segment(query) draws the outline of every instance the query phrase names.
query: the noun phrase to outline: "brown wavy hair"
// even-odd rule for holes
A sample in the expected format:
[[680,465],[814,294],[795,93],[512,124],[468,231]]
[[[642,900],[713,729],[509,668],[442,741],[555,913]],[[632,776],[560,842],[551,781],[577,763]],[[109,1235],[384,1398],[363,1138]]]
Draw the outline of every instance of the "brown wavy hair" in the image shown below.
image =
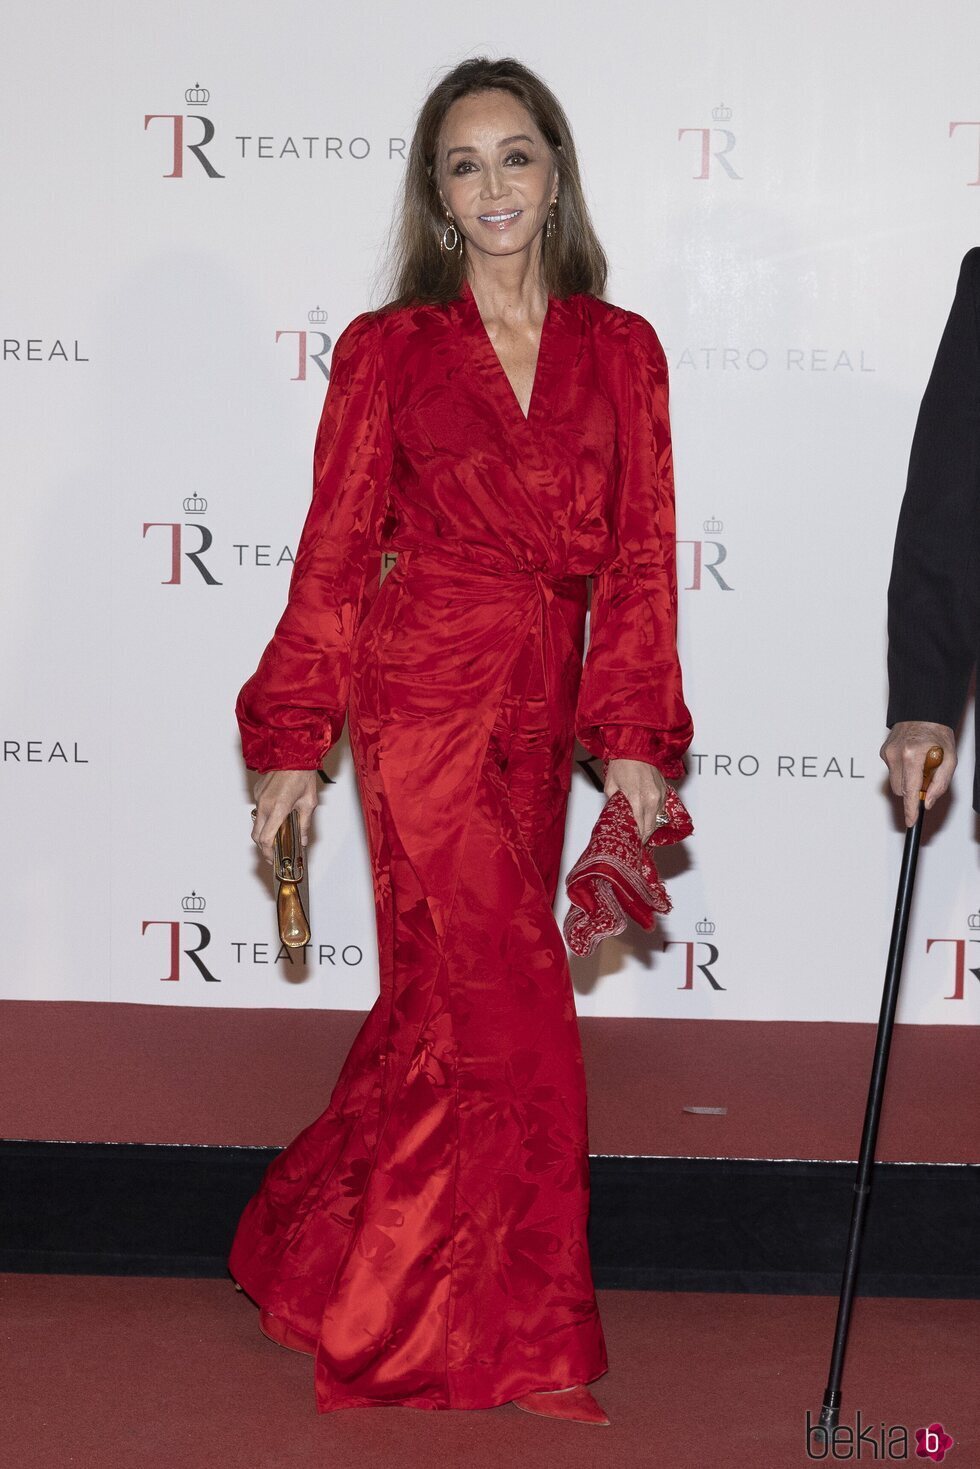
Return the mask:
[[446,222],[437,193],[436,152],[443,123],[450,106],[461,97],[477,92],[496,89],[509,92],[524,105],[545,140],[558,170],[559,201],[552,238],[541,237],[542,282],[548,294],[562,297],[581,292],[601,297],[606,287],[608,263],[593,226],[583,192],[573,136],[567,116],[551,89],[534,73],[512,57],[495,60],[477,56],[459,63],[432,88],[420,110],[410,148],[400,203],[394,223],[395,242],[389,248],[387,278],[391,284],[382,311],[417,304],[444,303],[458,297],[465,272],[462,250],[445,251],[440,245]]

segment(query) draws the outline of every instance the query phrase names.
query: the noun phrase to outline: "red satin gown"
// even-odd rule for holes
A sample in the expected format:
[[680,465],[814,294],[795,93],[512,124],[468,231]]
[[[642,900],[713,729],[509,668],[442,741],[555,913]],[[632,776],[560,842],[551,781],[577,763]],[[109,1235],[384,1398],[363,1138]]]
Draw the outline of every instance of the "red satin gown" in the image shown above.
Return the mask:
[[[246,763],[253,770],[314,769],[341,736],[345,713],[372,861],[381,986],[323,1113],[274,1159],[240,1220],[228,1263],[233,1276],[270,1316],[278,1337],[315,1354],[316,1410],[394,1403],[428,1409],[493,1407],[528,1392],[590,1382],[608,1366],[586,1244],[590,1177],[583,1064],[567,955],[554,910],[575,736],[596,758],[637,757],[676,777],[692,733],[676,652],[673,490],[665,354],[645,318],[585,294],[549,298],[528,414],[525,419],[466,283],[451,303],[361,314],[338,337],[314,452],[314,487],[281,620],[236,705]],[[588,656],[583,659],[588,574],[594,576]],[[399,553],[379,589],[382,549]]]

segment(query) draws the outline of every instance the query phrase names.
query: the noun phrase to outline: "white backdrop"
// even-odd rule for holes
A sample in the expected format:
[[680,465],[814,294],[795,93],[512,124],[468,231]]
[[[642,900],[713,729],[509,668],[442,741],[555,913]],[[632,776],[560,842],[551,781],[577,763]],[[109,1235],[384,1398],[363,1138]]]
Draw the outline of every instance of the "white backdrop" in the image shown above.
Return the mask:
[[[311,487],[312,447],[332,341],[355,313],[380,302],[376,278],[417,107],[437,76],[468,54],[516,55],[552,84],[572,118],[594,219],[613,265],[608,299],[644,313],[670,356],[679,530],[682,660],[696,732],[683,794],[698,826],[682,870],[669,869],[675,911],[652,938],[634,930],[573,967],[581,1014],[866,1021],[876,1017],[902,840],[876,753],[884,733],[885,587],[914,421],[965,251],[980,239],[980,14],[974,0],[930,4],[705,0],[696,7],[628,0],[601,7],[431,0],[427,6],[237,1],[189,7],[7,0],[2,67],[3,249],[3,734],[2,997],[200,1005],[367,1008],[378,985],[370,879],[347,741],[329,756],[311,856],[314,947],[302,966],[278,949],[269,879],[249,840],[251,798],[232,708],[279,616]],[[899,1020],[980,1022],[980,896],[968,726],[958,792],[924,847]],[[584,845],[603,798],[579,772],[569,813],[565,870]]]

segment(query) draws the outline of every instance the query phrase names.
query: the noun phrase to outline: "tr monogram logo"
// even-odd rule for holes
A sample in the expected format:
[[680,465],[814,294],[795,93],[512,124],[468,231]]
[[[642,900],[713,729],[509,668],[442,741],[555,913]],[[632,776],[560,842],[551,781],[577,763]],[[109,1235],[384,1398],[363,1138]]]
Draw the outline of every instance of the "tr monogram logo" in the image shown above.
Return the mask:
[[[961,1001],[965,999],[967,971],[980,983],[980,967],[967,969],[968,944],[980,944],[980,936],[969,938],[931,938],[926,940],[926,954],[930,953],[935,946],[949,945],[952,949],[952,956],[954,970],[953,981],[953,993],[942,996],[945,1000]],[[980,932],[980,912],[968,914],[967,927],[974,932]]]
[[[198,520],[190,523],[168,522],[143,522],[142,531],[144,540],[149,529],[165,528],[170,530],[170,577],[160,583],[163,585],[181,585],[182,555],[191,562],[208,585],[223,585],[212,574],[201,558],[212,545],[213,537],[208,527]],[[185,512],[191,515],[201,515],[207,511],[207,501],[195,493],[185,498],[183,505]],[[182,533],[183,529],[200,534],[200,543],[196,549],[182,549]]]
[[[718,165],[731,180],[741,180],[742,175],[738,174],[727,156],[734,150],[736,141],[735,134],[725,127],[714,126],[710,127],[689,127],[677,129],[679,142],[688,134],[696,134],[700,139],[700,172],[691,176],[696,180],[701,181],[710,179],[712,160]],[[715,124],[731,121],[732,110],[723,103],[713,109],[712,116]],[[722,143],[721,148],[717,147],[718,140]]]
[[[668,940],[663,943],[664,952],[674,947],[683,949],[685,958],[685,976],[684,983],[677,986],[678,989],[693,990],[695,983],[695,971],[699,972],[707,981],[713,990],[724,991],[726,987],[720,984],[712,972],[712,967],[718,963],[721,953],[716,945],[708,941],[709,937],[714,935],[716,925],[706,917],[696,923],[696,932],[699,937],[695,940]],[[699,951],[703,951],[703,962],[696,962]]]
[[[307,362],[312,361],[329,383],[329,367],[325,360],[333,345],[332,339],[324,331],[305,328],[276,330],[275,340],[277,345],[281,338],[295,337],[297,345],[296,371],[290,381],[307,381]],[[311,327],[318,327],[327,321],[327,312],[318,305],[308,313],[308,321]],[[319,342],[319,350],[310,350],[310,344],[315,340]]]
[[[211,941],[211,932],[204,924],[194,921],[166,920],[143,920],[140,934],[145,935],[148,928],[160,926],[170,930],[169,954],[170,973],[160,977],[162,982],[177,982],[180,978],[180,966],[181,954],[189,958],[206,982],[221,982],[210,972],[200,956],[202,950],[206,949]],[[205,906],[205,900],[193,891],[182,900],[182,907],[185,912],[202,912]],[[180,949],[180,932],[182,927],[190,927],[197,931],[198,942],[195,947]]]
[[[144,132],[153,121],[170,122],[172,131],[172,170],[163,177],[182,179],[185,145],[185,123],[201,124],[202,136],[195,142],[186,142],[186,150],[194,156],[210,179],[225,178],[214,166],[203,151],[215,138],[215,127],[211,120],[199,111],[189,115],[179,114],[149,114],[144,116]],[[196,84],[185,92],[185,101],[189,106],[197,108],[208,105],[210,94],[207,89]]]
[[[678,550],[682,547],[691,547],[690,560],[685,555],[684,559],[689,568],[691,580],[681,588],[686,591],[698,591],[702,589],[703,575],[706,571],[720,590],[725,591],[733,590],[718,569],[727,558],[727,550],[724,544],[715,539],[695,540],[678,539],[676,543]],[[723,531],[723,522],[712,517],[704,522],[705,536],[715,536]]]
[[[183,560],[187,559],[208,587],[225,585],[214,574],[203,558],[215,542],[209,528],[200,520],[184,522],[143,522],[142,537],[145,541],[150,529],[167,529],[170,533],[169,538],[163,538],[163,545],[168,546],[170,576],[161,580],[160,585],[180,586],[185,570]],[[246,543],[232,542],[230,548],[238,568],[276,568],[284,565],[295,566],[295,551],[289,544],[275,545],[266,542]],[[208,501],[195,493],[184,499],[183,508],[189,516],[202,516],[207,510]],[[184,530],[199,537],[199,543],[196,547],[184,548]],[[227,559],[229,547],[224,545],[218,553]]]

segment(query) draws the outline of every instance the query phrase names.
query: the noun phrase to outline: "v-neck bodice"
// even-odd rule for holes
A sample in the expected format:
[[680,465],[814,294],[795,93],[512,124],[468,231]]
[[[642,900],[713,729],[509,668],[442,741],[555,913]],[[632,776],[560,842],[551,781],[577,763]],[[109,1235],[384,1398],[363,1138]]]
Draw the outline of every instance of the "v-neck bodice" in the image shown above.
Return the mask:
[[527,424],[535,414],[540,395],[538,391],[542,370],[546,365],[549,346],[551,320],[554,314],[555,297],[549,294],[545,315],[543,319],[527,413],[522,408],[516,392],[488,333],[468,277],[464,276],[460,298],[465,304],[473,330],[474,346],[484,364],[488,367],[493,378],[499,379],[498,385],[503,393],[508,395],[522,420]]
[[450,302],[379,313],[375,319],[393,440],[390,510],[381,544],[392,551],[451,544],[472,560],[532,566],[558,574],[591,574],[615,546],[615,506],[629,417],[625,313],[587,294],[551,295],[542,329],[528,414],[524,414],[486,330],[468,280]]
[[[387,678],[401,682],[420,712],[410,737],[433,739],[443,694],[454,711],[465,709],[478,684],[507,668],[521,619],[539,624],[552,694],[570,698],[580,664],[566,656],[581,639],[585,576],[593,576],[590,640],[577,716],[578,737],[588,750],[650,758],[667,773],[690,736],[676,661],[674,523],[666,357],[652,327],[643,317],[585,293],[549,297],[526,419],[486,331],[472,292],[466,284],[450,301],[361,313],[337,337],[314,450],[314,493],[296,556],[289,611],[257,684],[253,752],[271,768],[300,768],[323,753],[321,718],[297,707],[302,697],[336,714],[345,707],[351,661],[362,654],[361,634],[378,639]],[[384,552],[398,553],[393,573],[378,584]],[[581,577],[573,597],[559,583]]]

